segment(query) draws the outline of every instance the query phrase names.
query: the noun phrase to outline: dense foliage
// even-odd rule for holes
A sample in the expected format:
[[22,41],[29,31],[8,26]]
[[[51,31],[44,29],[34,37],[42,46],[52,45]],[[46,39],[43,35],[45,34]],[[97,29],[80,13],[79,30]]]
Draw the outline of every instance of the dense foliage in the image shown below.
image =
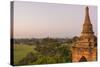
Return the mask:
[[[15,62],[16,65],[20,65],[35,64],[47,64],[62,63],[66,63],[71,62],[71,47],[70,49],[72,41],[70,41],[72,39],[69,39],[69,41],[68,43],[68,39],[66,40],[64,40],[60,39],[62,40],[58,39],[60,40],[56,39],[49,38],[45,38],[40,40],[36,40],[34,41],[33,39],[33,43],[31,40],[31,45],[35,45],[35,48],[32,49],[34,50],[30,52],[16,64]],[[19,43],[24,43],[24,40],[19,40],[14,43],[21,44]],[[27,45],[30,45],[30,42],[27,41]]]

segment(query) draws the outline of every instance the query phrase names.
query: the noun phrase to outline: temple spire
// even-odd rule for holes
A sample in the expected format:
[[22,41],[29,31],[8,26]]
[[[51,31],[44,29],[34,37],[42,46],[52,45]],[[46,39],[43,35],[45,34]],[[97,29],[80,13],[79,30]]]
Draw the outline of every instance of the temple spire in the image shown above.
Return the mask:
[[83,34],[93,34],[92,24],[91,23],[89,15],[89,10],[88,5],[85,9],[85,17],[83,26],[82,33]]
[[88,5],[85,9],[85,17],[84,24],[91,24],[90,18],[89,15],[89,10]]

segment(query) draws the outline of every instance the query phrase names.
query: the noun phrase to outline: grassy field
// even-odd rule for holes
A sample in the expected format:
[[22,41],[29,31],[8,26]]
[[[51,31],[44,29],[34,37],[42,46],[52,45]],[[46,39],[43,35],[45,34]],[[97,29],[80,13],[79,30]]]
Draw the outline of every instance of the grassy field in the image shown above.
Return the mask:
[[18,62],[22,59],[30,52],[36,52],[34,50],[35,46],[25,45],[16,45],[18,44],[14,45],[14,63],[17,64],[18,64]]

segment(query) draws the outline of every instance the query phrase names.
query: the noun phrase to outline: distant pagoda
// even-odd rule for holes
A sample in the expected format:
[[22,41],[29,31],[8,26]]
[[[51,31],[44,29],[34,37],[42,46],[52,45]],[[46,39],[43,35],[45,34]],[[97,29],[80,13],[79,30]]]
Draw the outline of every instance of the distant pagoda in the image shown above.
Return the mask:
[[94,34],[92,25],[90,20],[89,13],[89,9],[87,6],[85,9],[85,17],[83,27],[81,34],[81,35],[77,41],[76,41],[72,47],[72,62],[76,62],[89,61],[96,61],[97,59],[97,39],[95,35]]

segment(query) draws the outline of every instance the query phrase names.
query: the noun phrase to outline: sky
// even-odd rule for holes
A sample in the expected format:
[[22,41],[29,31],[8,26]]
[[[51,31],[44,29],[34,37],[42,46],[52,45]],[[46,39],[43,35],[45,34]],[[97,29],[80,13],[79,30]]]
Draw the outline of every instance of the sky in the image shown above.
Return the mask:
[[[84,22],[85,14],[85,7],[88,5],[79,5],[63,4],[48,3],[34,2],[17,1],[14,1],[14,31],[13,29],[14,34],[14,38],[43,38],[47,37],[58,38],[66,38],[66,37],[70,38],[74,36],[80,36],[80,34],[82,30],[82,26]],[[95,6],[88,6],[89,8],[90,19],[93,26],[93,30],[96,36],[97,34],[97,7]]]

